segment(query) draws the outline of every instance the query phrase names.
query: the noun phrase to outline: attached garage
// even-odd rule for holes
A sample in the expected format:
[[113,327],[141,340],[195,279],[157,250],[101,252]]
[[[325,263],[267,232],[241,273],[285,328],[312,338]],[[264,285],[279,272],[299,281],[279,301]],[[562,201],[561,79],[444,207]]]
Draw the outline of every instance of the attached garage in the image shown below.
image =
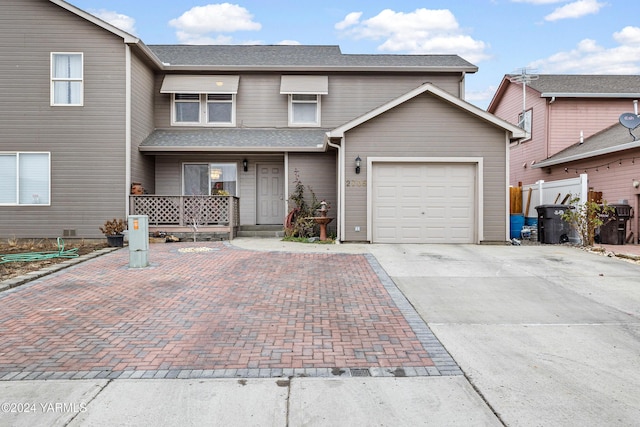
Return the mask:
[[475,243],[477,235],[476,231],[477,215],[477,163],[443,162],[388,162],[376,161],[372,163],[371,202],[371,241],[375,243]]
[[399,244],[473,244],[506,242],[509,233],[508,190],[508,148],[510,143],[527,135],[523,130],[492,115],[431,84],[427,83],[328,133],[328,142],[339,150],[339,205],[337,210],[338,234],[341,241]]

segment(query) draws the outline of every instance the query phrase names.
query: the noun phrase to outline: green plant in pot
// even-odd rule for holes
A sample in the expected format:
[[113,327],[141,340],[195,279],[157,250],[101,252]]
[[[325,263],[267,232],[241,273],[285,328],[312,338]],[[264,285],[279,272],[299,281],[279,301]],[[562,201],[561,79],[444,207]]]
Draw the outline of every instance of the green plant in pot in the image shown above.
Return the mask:
[[123,232],[126,228],[126,222],[122,219],[118,219],[114,218],[113,220],[107,220],[103,226],[99,227],[100,230],[107,238],[108,245],[111,247],[124,247],[124,236]]

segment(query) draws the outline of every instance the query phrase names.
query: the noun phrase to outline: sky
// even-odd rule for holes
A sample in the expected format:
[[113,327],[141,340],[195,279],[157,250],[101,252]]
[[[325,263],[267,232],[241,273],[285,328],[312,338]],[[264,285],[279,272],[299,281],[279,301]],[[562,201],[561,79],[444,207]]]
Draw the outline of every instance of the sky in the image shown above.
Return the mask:
[[640,74],[640,4],[630,0],[448,0],[444,1],[388,0],[333,0],[313,1],[291,0],[233,0],[226,2],[211,0],[68,0],[74,5],[138,37],[146,44],[282,44],[339,45],[344,54],[456,54],[477,66],[479,71],[466,77],[466,100],[482,108],[487,107],[505,74],[521,73],[524,68],[528,74]]

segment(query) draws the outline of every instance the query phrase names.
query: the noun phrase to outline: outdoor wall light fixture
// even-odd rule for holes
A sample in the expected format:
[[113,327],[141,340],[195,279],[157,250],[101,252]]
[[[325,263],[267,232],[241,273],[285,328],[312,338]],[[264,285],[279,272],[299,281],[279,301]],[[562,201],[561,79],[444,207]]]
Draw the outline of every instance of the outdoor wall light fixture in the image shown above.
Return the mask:
[[640,186],[640,181],[636,179],[633,179],[632,184],[634,188],[638,189]]
[[355,165],[356,165],[355,169],[355,173],[358,174],[360,173],[361,158],[358,156],[355,160]]
[[248,170],[248,161],[249,160],[245,159],[242,161],[243,167],[244,172],[247,172]]

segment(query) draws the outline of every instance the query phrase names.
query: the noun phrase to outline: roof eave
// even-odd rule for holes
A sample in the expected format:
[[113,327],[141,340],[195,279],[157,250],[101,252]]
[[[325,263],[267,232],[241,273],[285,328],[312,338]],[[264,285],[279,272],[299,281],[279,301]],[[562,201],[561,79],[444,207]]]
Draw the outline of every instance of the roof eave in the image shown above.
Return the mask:
[[474,73],[478,71],[477,67],[436,67],[414,66],[311,66],[293,66],[284,64],[280,65],[267,66],[261,65],[175,65],[168,63],[162,63],[163,69],[167,71],[228,71],[232,72],[249,71],[270,71],[281,72],[285,71],[308,72],[402,72],[406,73],[411,72],[422,72],[463,73]]
[[544,98],[640,98],[640,93],[582,93],[560,92],[542,92],[540,96]]
[[237,152],[250,153],[254,152],[258,153],[271,152],[283,153],[284,152],[322,152],[326,151],[326,142],[315,147],[270,147],[266,146],[262,147],[239,147],[223,146],[225,147],[213,146],[139,146],[138,150],[141,152],[152,153],[156,152],[159,153],[196,152]]
[[541,168],[553,166],[591,158],[599,156],[618,152],[636,148],[640,148],[640,140],[627,143],[588,152],[560,158],[554,159],[553,158],[535,163],[531,168]]

